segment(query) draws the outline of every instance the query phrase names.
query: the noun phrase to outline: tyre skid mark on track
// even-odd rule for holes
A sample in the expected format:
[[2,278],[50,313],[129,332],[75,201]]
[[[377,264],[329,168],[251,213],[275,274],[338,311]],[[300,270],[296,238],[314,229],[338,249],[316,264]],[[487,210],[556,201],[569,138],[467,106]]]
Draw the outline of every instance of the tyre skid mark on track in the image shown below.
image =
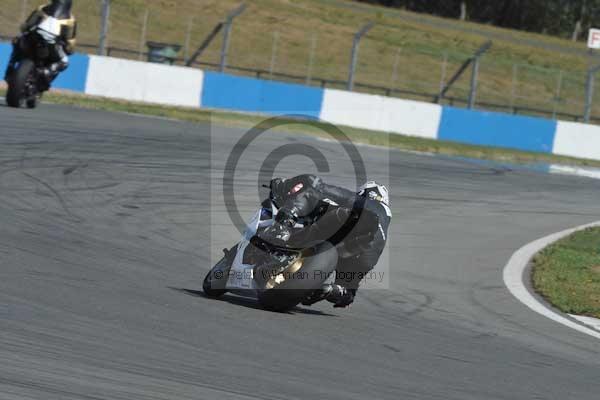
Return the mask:
[[51,185],[40,179],[28,173],[24,172],[23,171],[23,175],[43,186],[51,192],[56,198],[65,212],[72,218],[74,222],[80,222],[84,221],[84,219],[74,214],[69,208],[63,198],[58,191],[54,189]]

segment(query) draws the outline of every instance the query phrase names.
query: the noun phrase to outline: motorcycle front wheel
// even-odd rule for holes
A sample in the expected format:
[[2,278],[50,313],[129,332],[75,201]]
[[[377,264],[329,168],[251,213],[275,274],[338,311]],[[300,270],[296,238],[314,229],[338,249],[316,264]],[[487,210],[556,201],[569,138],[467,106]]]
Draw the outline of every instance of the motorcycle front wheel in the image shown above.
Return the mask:
[[34,85],[35,65],[30,59],[24,59],[19,66],[11,75],[8,80],[8,88],[6,96],[6,102],[8,106],[18,108],[25,106],[29,108],[34,108],[37,104],[35,94],[28,93],[30,85]]
[[208,273],[204,279],[203,284],[203,291],[208,297],[217,298],[225,294],[228,291],[225,289],[230,268],[230,263],[227,259],[227,257],[223,257]]

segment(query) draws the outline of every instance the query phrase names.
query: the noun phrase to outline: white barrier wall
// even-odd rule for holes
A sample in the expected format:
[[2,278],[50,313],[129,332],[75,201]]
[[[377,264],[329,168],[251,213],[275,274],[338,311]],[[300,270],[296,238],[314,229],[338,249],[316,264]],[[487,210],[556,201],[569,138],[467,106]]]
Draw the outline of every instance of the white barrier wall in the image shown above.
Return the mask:
[[591,159],[600,159],[600,126],[569,122],[558,121],[556,132],[554,140],[553,153],[560,155]]
[[199,107],[204,77],[202,71],[195,69],[119,59],[108,57],[90,56],[89,67],[85,92],[86,94],[153,103],[195,107]]
[[320,119],[334,124],[366,129],[377,130],[383,130],[381,118],[381,111],[382,97],[335,90],[326,89],[324,93],[320,116]]
[[330,123],[372,130],[402,134],[433,139],[437,138],[442,112],[442,107],[438,105],[407,100],[342,91],[326,89],[324,95],[320,118]]
[[[202,71],[196,69],[103,57],[76,54],[71,59],[71,65],[52,85],[57,88],[94,95],[134,101],[192,107],[202,107],[277,115],[284,111],[302,110],[308,118],[317,118],[338,125],[426,138],[452,141],[483,146],[508,148],[600,160],[600,126],[475,110],[462,109],[421,102],[343,91],[317,88]],[[9,43],[0,43],[0,67],[6,64],[13,48]]]

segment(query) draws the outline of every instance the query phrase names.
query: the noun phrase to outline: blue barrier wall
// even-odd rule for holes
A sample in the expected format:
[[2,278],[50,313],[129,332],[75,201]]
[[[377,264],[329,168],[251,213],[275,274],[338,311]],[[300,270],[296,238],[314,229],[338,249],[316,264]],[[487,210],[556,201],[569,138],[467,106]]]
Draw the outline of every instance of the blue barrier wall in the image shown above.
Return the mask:
[[[63,89],[80,92],[84,92],[86,84],[89,64],[89,57],[85,55],[77,54],[70,57],[70,64],[68,70],[60,74],[53,84],[53,88]],[[12,45],[7,43],[0,43],[0,79],[4,79],[4,73],[8,63],[12,50]]]
[[537,152],[552,153],[557,121],[531,117],[515,116],[508,114],[461,109],[450,107],[444,107],[438,133],[438,139],[485,146],[502,147]]
[[12,49],[12,45],[5,43],[0,43],[0,79],[1,81],[4,77],[4,73],[8,64],[8,60],[9,60]]
[[273,115],[277,115],[293,113],[300,113],[308,117],[318,118],[320,114],[324,93],[322,89],[298,85],[235,76],[212,72],[205,72],[203,88],[201,99],[201,107],[263,113]]
[[53,88],[64,89],[79,92],[85,92],[89,63],[89,56],[79,54],[75,54],[70,57],[70,62],[69,67],[65,72],[61,73],[53,83]]

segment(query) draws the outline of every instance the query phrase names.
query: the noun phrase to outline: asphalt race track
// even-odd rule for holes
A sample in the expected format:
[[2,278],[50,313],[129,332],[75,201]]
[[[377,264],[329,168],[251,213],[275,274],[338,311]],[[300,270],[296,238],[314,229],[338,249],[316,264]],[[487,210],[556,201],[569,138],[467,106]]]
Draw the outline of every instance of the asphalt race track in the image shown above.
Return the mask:
[[[543,318],[515,300],[502,283],[502,268],[513,252],[522,245],[547,234],[600,219],[600,181],[498,167],[449,158],[390,152],[390,180],[394,217],[389,244],[390,290],[363,290],[350,310],[336,310],[327,303],[286,313],[264,312],[250,300],[229,296],[213,301],[200,294],[202,279],[210,267],[210,251],[235,243],[238,234],[225,213],[220,192],[211,190],[218,182],[230,147],[241,135],[240,130],[206,126],[149,118],[45,105],[33,112],[0,107],[0,392],[1,400],[24,399],[318,399],[597,399],[600,392],[600,342]],[[246,217],[256,203],[256,179],[249,176],[263,161],[259,152],[247,152],[248,162],[240,166],[239,206]],[[326,153],[330,164],[343,164],[344,154],[332,143],[306,138]],[[378,171],[385,150],[360,146],[367,167]],[[284,173],[308,172],[304,158],[292,157],[280,167]],[[297,143],[299,136],[283,133],[267,136],[274,145]],[[352,176],[338,174],[340,184],[353,184]]]

